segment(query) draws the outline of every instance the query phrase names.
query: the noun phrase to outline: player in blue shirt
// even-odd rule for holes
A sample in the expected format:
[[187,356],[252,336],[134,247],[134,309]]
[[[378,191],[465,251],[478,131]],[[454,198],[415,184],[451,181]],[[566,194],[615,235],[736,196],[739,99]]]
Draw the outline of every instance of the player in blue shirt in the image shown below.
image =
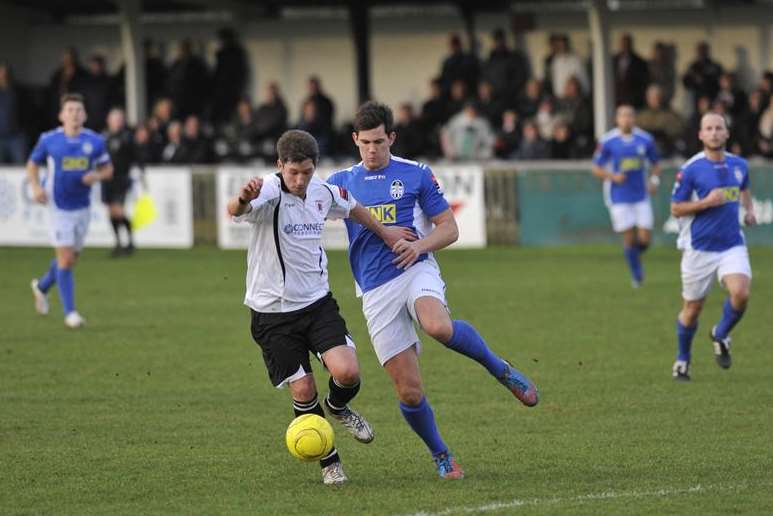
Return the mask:
[[[59,119],[62,124],[59,128],[43,133],[32,151],[26,166],[28,179],[34,200],[50,206],[51,237],[56,256],[51,262],[48,270],[41,278],[32,280],[31,285],[37,311],[45,316],[49,310],[47,292],[53,285],[57,285],[65,316],[65,324],[72,329],[82,326],[85,321],[75,309],[73,269],[84,243],[90,219],[89,205],[92,184],[112,178],[112,167],[103,136],[83,127],[86,117],[83,98],[80,94],[70,93],[61,97]],[[47,176],[43,186],[39,179],[39,166],[47,165]]]
[[449,348],[478,362],[528,407],[538,403],[537,388],[524,375],[491,351],[476,329],[464,320],[451,320],[445,297],[445,286],[433,253],[453,243],[459,237],[456,221],[430,169],[425,165],[390,155],[390,148],[396,137],[391,109],[383,104],[369,102],[360,107],[355,117],[353,137],[362,158],[361,163],[331,176],[327,181],[349,191],[385,225],[397,225],[412,229],[419,238],[415,241],[400,240],[391,250],[374,234],[352,220],[346,220],[349,243],[349,258],[358,293],[363,299],[363,309],[372,343],[381,364],[392,379],[400,404],[400,409],[407,422],[430,449],[441,479],[463,478],[463,472],[439,434],[432,409],[423,392],[418,360],[421,344],[414,327],[414,321],[429,335]]
[[750,226],[756,223],[750,190],[748,169],[746,160],[724,151],[729,134],[725,119],[717,113],[708,113],[702,116],[699,135],[705,149],[687,161],[678,172],[672,195],[671,213],[679,218],[680,230],[677,246],[683,251],[681,269],[683,306],[677,320],[678,354],[672,369],[674,380],[690,380],[691,344],[698,325],[698,319],[715,275],[729,293],[724,305],[721,319],[710,331],[716,362],[724,369],[731,367],[730,340],[729,333],[742,317],[747,307],[752,273],[744,237],[739,221],[741,205],[745,209],[744,222]]
[[[614,231],[623,235],[624,253],[632,275],[632,285],[636,288],[641,285],[644,275],[640,257],[650,244],[654,219],[649,194],[655,191],[660,182],[659,159],[652,136],[635,126],[635,111],[631,105],[620,105],[616,113],[616,122],[617,128],[605,134],[599,143],[593,158],[592,171],[594,175],[604,181],[604,196],[610,215]],[[648,164],[650,175],[647,179]]]

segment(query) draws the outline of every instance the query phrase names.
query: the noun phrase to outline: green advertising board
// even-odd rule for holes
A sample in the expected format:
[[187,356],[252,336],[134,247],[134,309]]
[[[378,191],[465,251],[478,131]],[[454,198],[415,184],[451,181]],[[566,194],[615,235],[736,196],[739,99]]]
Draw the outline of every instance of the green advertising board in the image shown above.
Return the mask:
[[[518,170],[517,175],[518,222],[520,229],[520,244],[525,245],[552,245],[586,243],[602,243],[619,242],[619,237],[613,233],[608,212],[603,200],[601,182],[590,173],[590,163],[587,168],[552,170],[548,169]],[[744,229],[749,245],[773,245],[773,164],[750,165],[750,180],[758,226]],[[653,197],[654,222],[653,241],[657,244],[674,244],[677,236],[677,222],[670,214],[670,197],[677,169],[673,167],[664,168],[660,189]]]

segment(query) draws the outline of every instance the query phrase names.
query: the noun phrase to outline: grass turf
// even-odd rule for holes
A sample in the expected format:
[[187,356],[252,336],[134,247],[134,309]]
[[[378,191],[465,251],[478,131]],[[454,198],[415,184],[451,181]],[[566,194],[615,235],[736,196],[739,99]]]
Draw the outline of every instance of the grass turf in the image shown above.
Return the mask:
[[[540,385],[542,401],[535,409],[525,409],[476,364],[427,339],[421,360],[426,389],[444,436],[467,473],[462,482],[439,482],[425,447],[402,420],[389,380],[371,350],[343,252],[330,254],[331,284],[359,348],[364,387],[354,404],[374,425],[377,440],[364,446],[337,430],[337,443],[352,483],[339,489],[322,486],[317,466],[294,461],[284,447],[283,434],[292,414],[287,393],[270,387],[258,349],[250,339],[248,311],[242,304],[245,254],[200,248],[187,252],[141,250],[133,259],[108,260],[104,250],[87,249],[75,273],[77,305],[89,324],[79,332],[65,329],[55,292],[49,317],[35,315],[27,281],[47,267],[50,250],[0,248],[0,513],[118,514],[224,513],[343,514],[463,513],[466,509],[491,513],[568,514],[763,514],[773,510],[773,396],[770,309],[773,304],[773,249],[751,249],[755,276],[750,311],[734,333],[734,368],[723,372],[714,363],[706,334],[719,315],[723,294],[715,289],[708,301],[694,346],[693,383],[677,384],[669,377],[675,349],[674,324],[679,305],[678,252],[660,247],[646,255],[647,284],[637,291],[631,290],[621,250],[612,246],[444,252],[440,256],[453,315],[476,325],[495,351],[515,362]],[[324,393],[327,377],[318,373],[317,380]]]

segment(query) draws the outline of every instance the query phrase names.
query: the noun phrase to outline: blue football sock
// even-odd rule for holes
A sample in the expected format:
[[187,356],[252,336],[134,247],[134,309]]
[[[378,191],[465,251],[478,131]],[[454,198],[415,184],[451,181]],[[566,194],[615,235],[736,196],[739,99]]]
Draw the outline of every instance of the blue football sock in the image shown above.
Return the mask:
[[730,332],[743,316],[745,310],[736,310],[733,308],[729,296],[724,303],[722,316],[714,331],[714,337],[721,339],[725,339]]
[[75,310],[74,297],[74,283],[72,271],[71,269],[67,269],[57,268],[57,283],[59,291],[60,299],[62,303],[65,315],[66,315]]
[[460,320],[452,321],[453,333],[450,340],[445,346],[476,361],[482,365],[488,370],[490,374],[497,378],[503,375],[505,367],[502,359],[492,352],[476,329],[466,321]]
[[50,263],[50,266],[46,273],[40,278],[38,284],[38,288],[44,293],[46,293],[56,281],[57,273],[57,259],[53,258]]
[[417,406],[410,406],[400,402],[400,410],[408,424],[413,430],[426,444],[433,456],[442,453],[447,452],[448,448],[440,436],[437,428],[433,411],[425,396]]
[[692,341],[698,326],[697,324],[691,328],[685,327],[677,318],[677,328],[678,352],[677,359],[679,360],[690,361],[691,355],[691,349]]
[[632,277],[636,282],[641,282],[643,278],[643,271],[640,259],[640,251],[639,247],[624,247],[624,253],[630,269]]

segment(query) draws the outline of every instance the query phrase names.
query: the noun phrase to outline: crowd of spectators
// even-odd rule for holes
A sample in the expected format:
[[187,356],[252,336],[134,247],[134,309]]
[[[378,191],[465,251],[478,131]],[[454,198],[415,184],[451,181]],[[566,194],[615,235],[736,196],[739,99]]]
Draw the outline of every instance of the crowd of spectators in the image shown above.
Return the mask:
[[[506,33],[498,28],[491,36],[490,51],[482,58],[465,48],[462,38],[453,33],[449,39],[449,52],[441,64],[438,75],[429,82],[428,97],[419,103],[407,102],[395,107],[397,140],[392,152],[403,157],[459,160],[504,159],[581,159],[590,157],[595,146],[590,63],[577,56],[565,34],[551,34],[542,78],[535,76],[527,55],[509,46]],[[180,42],[174,61],[165,64],[156,45],[148,41],[145,46],[146,97],[151,110],[147,120],[131,130],[138,162],[174,164],[265,161],[270,164],[275,158],[275,141],[285,129],[293,127],[306,130],[317,138],[322,156],[334,158],[356,157],[350,122],[335,123],[335,106],[317,76],[309,77],[297,120],[291,120],[278,83],[270,82],[257,105],[245,94],[250,73],[246,51],[232,29],[218,31],[219,47],[213,68],[201,57],[190,40]],[[632,35],[622,35],[612,62],[615,104],[631,104],[638,112],[637,125],[653,134],[661,156],[689,156],[698,151],[697,129],[701,115],[709,110],[724,113],[731,127],[730,150],[741,155],[773,158],[773,72],[765,72],[759,84],[748,92],[737,84],[735,75],[713,60],[708,43],[698,44],[695,57],[681,81],[694,107],[682,113],[672,107],[677,81],[674,46],[660,42],[654,45],[649,61],[637,53]],[[22,163],[36,133],[57,125],[58,98],[63,92],[77,91],[85,95],[89,129],[104,131],[108,111],[124,102],[124,70],[110,76],[103,55],[91,55],[83,66],[74,48],[65,50],[47,88],[36,96],[15,82],[9,67],[0,62],[0,162]]]

